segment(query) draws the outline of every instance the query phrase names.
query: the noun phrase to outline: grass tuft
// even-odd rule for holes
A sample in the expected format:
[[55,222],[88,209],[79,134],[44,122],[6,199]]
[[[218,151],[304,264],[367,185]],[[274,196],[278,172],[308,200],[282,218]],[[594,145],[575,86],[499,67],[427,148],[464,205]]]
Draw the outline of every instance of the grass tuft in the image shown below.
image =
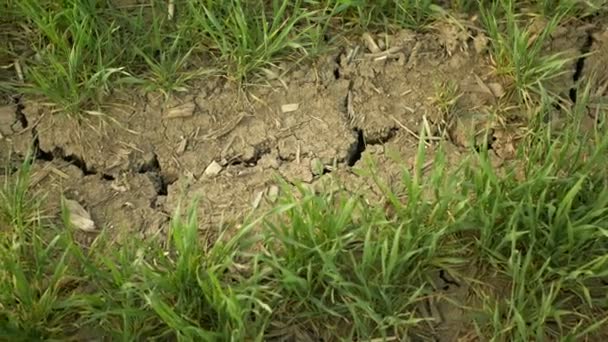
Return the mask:
[[[546,24],[539,32],[535,32],[524,25],[525,19],[520,17],[515,11],[515,3],[511,0],[500,0],[487,5],[482,4],[480,9],[483,22],[491,41],[491,52],[497,75],[506,77],[520,102],[531,105],[538,102],[541,95],[545,90],[545,83],[565,73],[564,66],[572,60],[561,53],[546,54],[548,38],[568,12],[569,7],[549,18]],[[499,20],[504,17],[504,21]]]

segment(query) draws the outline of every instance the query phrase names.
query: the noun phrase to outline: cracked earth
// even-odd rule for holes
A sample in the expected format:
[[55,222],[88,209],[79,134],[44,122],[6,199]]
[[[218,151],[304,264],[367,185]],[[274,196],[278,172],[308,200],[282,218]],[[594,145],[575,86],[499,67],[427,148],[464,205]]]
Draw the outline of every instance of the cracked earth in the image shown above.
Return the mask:
[[[116,92],[102,113],[92,113],[77,119],[55,113],[43,103],[20,97],[1,107],[0,126],[2,157],[22,158],[30,147],[34,148],[37,160],[34,172],[35,185],[48,196],[47,205],[49,216],[58,213],[60,194],[80,202],[90,213],[97,226],[122,232],[138,232],[144,236],[163,233],[170,215],[180,203],[187,204],[197,197],[202,230],[237,224],[253,210],[267,208],[278,193],[277,176],[291,184],[302,183],[315,187],[327,185],[327,179],[336,179],[350,191],[366,191],[370,201],[383,201],[374,185],[351,170],[364,167],[363,156],[372,155],[380,173],[389,181],[398,177],[402,166],[412,165],[422,131],[427,137],[424,143],[430,158],[442,141],[452,165],[470,148],[490,147],[497,166],[511,159],[517,142],[519,121],[516,115],[511,123],[497,122],[488,112],[506,98],[504,80],[494,77],[487,49],[487,38],[479,31],[441,24],[432,32],[422,34],[404,30],[392,34],[372,37],[368,35],[313,63],[296,67],[279,66],[266,85],[242,89],[220,78],[207,79],[192,86],[190,92],[166,98],[160,94]],[[599,24],[558,28],[547,47],[552,52],[561,51],[572,56],[591,51],[601,52],[589,58],[573,59],[566,73],[551,85],[553,91],[572,101],[576,98],[576,83],[602,62],[608,39]],[[438,91],[445,85],[453,85],[460,95],[447,114],[438,103]],[[490,139],[480,139],[480,131]]]

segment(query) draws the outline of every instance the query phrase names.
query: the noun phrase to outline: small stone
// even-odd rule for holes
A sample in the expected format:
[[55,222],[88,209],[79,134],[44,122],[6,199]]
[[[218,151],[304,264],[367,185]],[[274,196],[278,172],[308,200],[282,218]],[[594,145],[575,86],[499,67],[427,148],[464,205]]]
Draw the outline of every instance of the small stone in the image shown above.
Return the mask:
[[275,156],[271,154],[265,154],[258,160],[257,165],[263,169],[278,169],[280,165],[279,162]]
[[294,163],[294,162],[281,165],[279,171],[284,178],[291,182],[299,182],[310,183],[313,179],[313,175],[310,168],[310,162],[303,158],[302,164]]
[[297,103],[294,103],[290,104],[286,104],[281,106],[281,110],[284,114],[285,113],[293,112],[299,109],[299,104]]
[[222,170],[223,169],[221,165],[215,161],[212,161],[207,167],[204,172],[204,175],[211,177],[218,175]]

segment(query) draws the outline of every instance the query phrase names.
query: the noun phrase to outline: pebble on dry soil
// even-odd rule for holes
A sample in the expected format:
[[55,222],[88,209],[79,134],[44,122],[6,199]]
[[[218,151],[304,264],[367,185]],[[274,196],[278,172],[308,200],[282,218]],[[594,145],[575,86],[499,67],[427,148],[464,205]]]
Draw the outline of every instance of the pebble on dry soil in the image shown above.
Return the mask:
[[308,183],[312,182],[313,178],[313,174],[310,168],[310,161],[304,158],[301,164],[295,163],[290,163],[282,165],[279,170],[282,176],[286,178],[289,182],[303,182]]
[[207,167],[204,172],[204,175],[211,177],[218,175],[222,170],[222,166],[218,163],[216,161],[212,161]]

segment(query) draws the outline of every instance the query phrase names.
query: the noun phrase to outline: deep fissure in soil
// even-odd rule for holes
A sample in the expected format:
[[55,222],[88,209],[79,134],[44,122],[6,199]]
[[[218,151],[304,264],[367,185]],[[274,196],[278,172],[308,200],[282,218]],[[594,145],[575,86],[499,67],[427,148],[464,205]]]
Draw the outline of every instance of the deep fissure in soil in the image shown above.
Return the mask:
[[365,142],[364,133],[362,129],[356,128],[353,130],[357,137],[356,141],[349,149],[346,159],[347,165],[351,167],[355,165],[361,158],[362,154],[365,150],[366,146]]
[[575,67],[575,71],[573,75],[573,85],[569,93],[569,97],[572,102],[576,104],[578,93],[578,82],[582,75],[584,68],[585,64],[586,56],[590,51],[593,44],[593,40],[592,33],[588,31],[585,42],[581,48],[581,55],[576,62]]

